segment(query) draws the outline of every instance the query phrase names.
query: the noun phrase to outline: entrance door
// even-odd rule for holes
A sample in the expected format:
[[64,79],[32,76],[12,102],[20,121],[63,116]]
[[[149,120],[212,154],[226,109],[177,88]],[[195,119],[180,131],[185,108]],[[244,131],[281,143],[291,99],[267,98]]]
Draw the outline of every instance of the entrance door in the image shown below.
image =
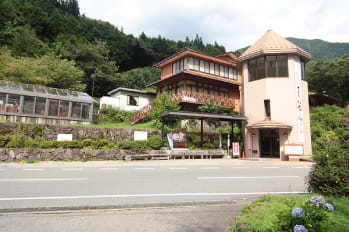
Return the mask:
[[261,157],[268,158],[280,158],[280,154],[279,135],[279,130],[277,129],[261,129],[260,132],[260,145]]

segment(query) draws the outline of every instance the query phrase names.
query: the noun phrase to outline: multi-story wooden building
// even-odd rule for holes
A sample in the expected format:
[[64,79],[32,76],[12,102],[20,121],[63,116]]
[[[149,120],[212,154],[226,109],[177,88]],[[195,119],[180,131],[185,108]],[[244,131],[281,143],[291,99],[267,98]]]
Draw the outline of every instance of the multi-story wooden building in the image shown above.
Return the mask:
[[[231,109],[245,121],[245,151],[247,156],[251,158],[271,157],[286,159],[285,145],[295,145],[302,148],[303,155],[311,156],[311,145],[308,94],[308,87],[305,78],[305,63],[311,58],[310,54],[270,30],[268,30],[260,39],[242,54],[239,58],[231,52],[216,56],[211,56],[189,49],[182,50],[158,63],[155,67],[161,68],[161,79],[151,85],[157,86],[157,94],[167,90],[173,99],[177,100],[181,105],[182,110],[191,111],[197,111],[198,106],[205,104],[210,98],[215,103]],[[139,120],[150,111],[150,106],[136,115],[135,119]]]
[[238,58],[232,53],[223,54],[215,57],[207,55],[191,49],[184,49],[179,52],[155,65],[155,67],[161,68],[161,79],[153,84],[157,87],[157,95],[164,91],[168,91],[171,97],[179,102],[183,110],[196,111],[198,106],[205,104],[208,100],[212,99],[215,103],[231,109],[238,113],[240,112],[241,102],[241,90],[242,80],[237,71],[237,64]]

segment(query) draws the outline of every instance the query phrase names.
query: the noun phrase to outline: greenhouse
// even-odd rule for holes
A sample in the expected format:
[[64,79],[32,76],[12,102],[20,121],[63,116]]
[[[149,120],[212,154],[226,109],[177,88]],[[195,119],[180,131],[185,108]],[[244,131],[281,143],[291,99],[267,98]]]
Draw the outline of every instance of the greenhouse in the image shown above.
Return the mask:
[[54,88],[24,84],[15,83],[7,81],[0,80],[0,119],[15,122],[41,123],[56,124],[72,124],[76,123],[87,124],[92,123],[93,105],[96,101],[86,93]]

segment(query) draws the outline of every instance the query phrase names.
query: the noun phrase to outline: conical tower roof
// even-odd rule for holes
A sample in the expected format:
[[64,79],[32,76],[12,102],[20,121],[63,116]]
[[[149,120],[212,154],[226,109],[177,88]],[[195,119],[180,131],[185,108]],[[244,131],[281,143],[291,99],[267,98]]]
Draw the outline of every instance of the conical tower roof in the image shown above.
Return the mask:
[[242,61],[262,55],[269,54],[295,54],[308,60],[311,58],[311,54],[305,51],[282,37],[271,30],[269,30],[259,39],[239,57],[239,61]]

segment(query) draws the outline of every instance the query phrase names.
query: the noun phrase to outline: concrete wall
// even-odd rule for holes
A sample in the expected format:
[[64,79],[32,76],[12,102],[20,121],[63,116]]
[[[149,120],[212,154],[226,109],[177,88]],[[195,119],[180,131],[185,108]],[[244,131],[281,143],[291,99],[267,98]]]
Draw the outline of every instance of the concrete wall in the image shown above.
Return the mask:
[[[290,55],[288,58],[289,77],[267,78],[249,82],[248,79],[248,67],[246,62],[244,63],[242,72],[244,77],[244,110],[245,114],[248,118],[247,126],[248,126],[266,119],[264,104],[264,100],[270,100],[271,120],[292,126],[292,130],[282,129],[279,130],[280,140],[280,154],[283,154],[283,144],[293,143],[302,144],[304,145],[304,155],[309,156],[311,155],[310,120],[309,115],[308,90],[307,81],[301,80],[301,89],[302,109],[304,140],[300,134],[299,116],[298,112],[299,108],[297,97],[296,78],[299,78],[300,64],[296,62],[298,58]],[[252,139],[253,141],[253,149],[259,149],[259,129],[255,129],[249,132],[255,134]],[[254,155],[259,156],[259,154]]]

